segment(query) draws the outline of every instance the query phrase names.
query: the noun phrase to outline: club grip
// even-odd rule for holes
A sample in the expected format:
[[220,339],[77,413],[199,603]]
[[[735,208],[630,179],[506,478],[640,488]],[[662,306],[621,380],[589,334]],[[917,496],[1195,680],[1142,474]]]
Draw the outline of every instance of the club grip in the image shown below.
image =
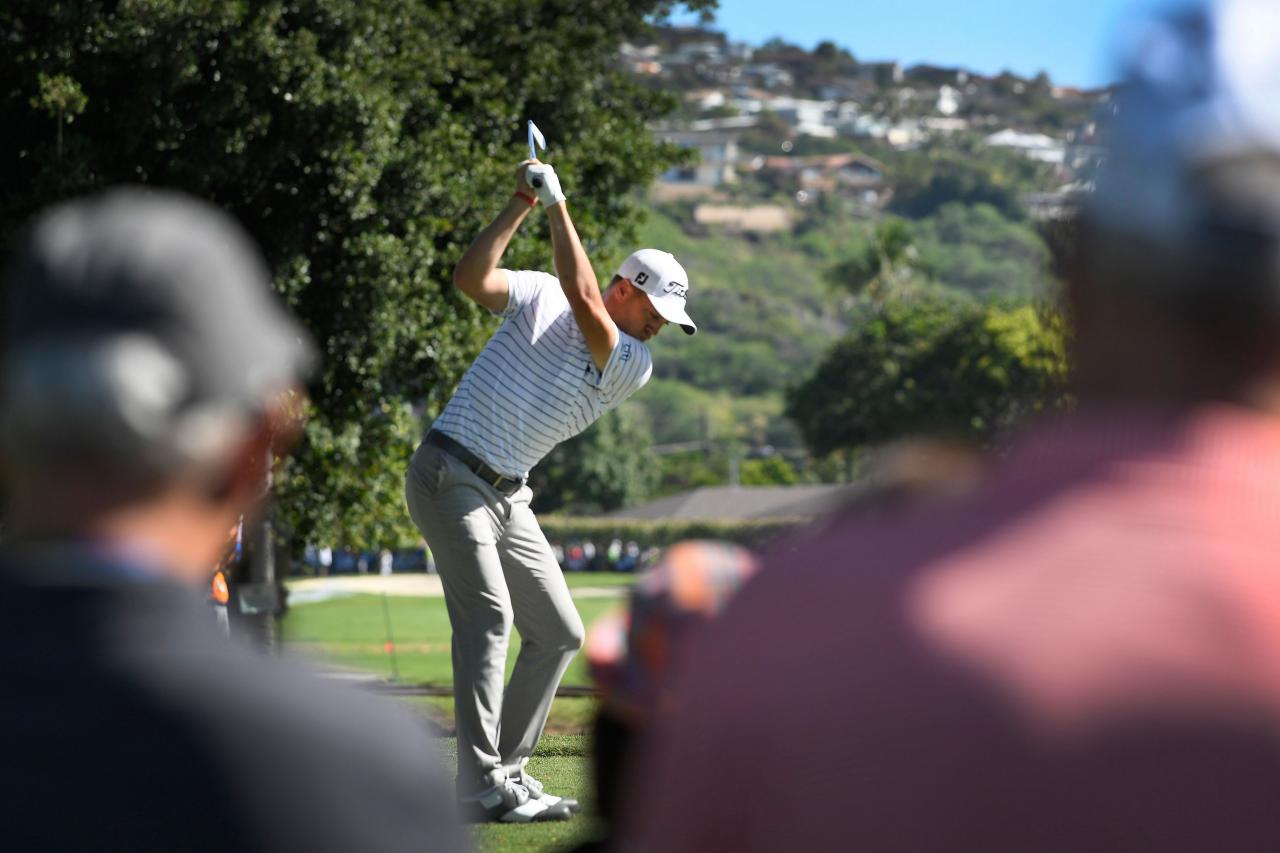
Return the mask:
[[530,185],[536,189],[540,189],[544,183],[540,177],[533,177],[530,180]]

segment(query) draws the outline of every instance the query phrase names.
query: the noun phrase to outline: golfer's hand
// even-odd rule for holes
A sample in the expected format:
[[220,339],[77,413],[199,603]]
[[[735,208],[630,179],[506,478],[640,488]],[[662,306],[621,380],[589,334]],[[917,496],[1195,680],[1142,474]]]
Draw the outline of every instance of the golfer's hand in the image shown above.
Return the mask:
[[565,201],[566,197],[561,188],[559,179],[553,167],[535,160],[522,164],[525,179],[529,188],[533,189],[537,194],[544,207],[550,207]]
[[536,198],[536,190],[532,190],[531,185],[527,179],[526,175],[530,166],[539,164],[538,160],[531,159],[523,161],[517,168],[515,179],[516,188],[515,191],[527,195],[532,193]]

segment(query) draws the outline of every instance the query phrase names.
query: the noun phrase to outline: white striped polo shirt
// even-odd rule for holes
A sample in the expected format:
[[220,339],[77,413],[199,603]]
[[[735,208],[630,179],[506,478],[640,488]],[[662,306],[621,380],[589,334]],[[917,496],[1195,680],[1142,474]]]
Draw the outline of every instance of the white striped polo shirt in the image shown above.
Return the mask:
[[579,433],[646,384],[652,373],[651,355],[645,344],[618,329],[618,341],[602,373],[596,366],[557,278],[537,271],[506,271],[510,300],[501,315],[505,320],[464,376],[454,394],[433,426],[477,454],[493,469],[507,476],[523,477],[559,443]]

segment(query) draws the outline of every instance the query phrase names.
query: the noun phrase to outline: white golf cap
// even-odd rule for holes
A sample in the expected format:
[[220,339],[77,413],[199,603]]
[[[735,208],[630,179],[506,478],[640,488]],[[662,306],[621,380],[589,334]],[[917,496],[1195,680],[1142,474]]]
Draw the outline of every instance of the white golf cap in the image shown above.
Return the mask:
[[686,304],[688,289],[688,277],[683,267],[672,254],[655,249],[640,249],[627,258],[619,268],[617,275],[628,280],[647,294],[655,310],[668,322],[681,326],[686,334],[693,335],[698,328],[687,313]]

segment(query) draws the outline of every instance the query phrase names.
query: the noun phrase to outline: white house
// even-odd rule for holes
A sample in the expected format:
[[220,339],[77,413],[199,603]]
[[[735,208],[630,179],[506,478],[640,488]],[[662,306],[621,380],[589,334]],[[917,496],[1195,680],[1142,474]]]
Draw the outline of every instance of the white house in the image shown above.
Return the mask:
[[834,102],[784,97],[768,100],[766,107],[785,121],[793,130],[802,135],[830,138],[836,136],[835,115],[836,111]]
[[949,117],[954,115],[959,109],[961,102],[961,94],[959,90],[949,85],[943,85],[940,87],[935,109],[940,115]]
[[737,134],[720,130],[662,130],[654,132],[657,138],[683,147],[696,149],[699,154],[699,161],[688,166],[672,168],[659,177],[659,181],[665,184],[711,188],[735,181],[737,177],[734,166],[738,158]]
[[1056,165],[1064,165],[1066,150],[1065,143],[1044,134],[1023,132],[1011,129],[1005,129],[987,137],[985,141],[988,146],[1010,148],[1020,152],[1029,158]]
[[686,101],[701,111],[722,107],[728,102],[724,93],[716,89],[702,89],[688,92],[685,96]]

